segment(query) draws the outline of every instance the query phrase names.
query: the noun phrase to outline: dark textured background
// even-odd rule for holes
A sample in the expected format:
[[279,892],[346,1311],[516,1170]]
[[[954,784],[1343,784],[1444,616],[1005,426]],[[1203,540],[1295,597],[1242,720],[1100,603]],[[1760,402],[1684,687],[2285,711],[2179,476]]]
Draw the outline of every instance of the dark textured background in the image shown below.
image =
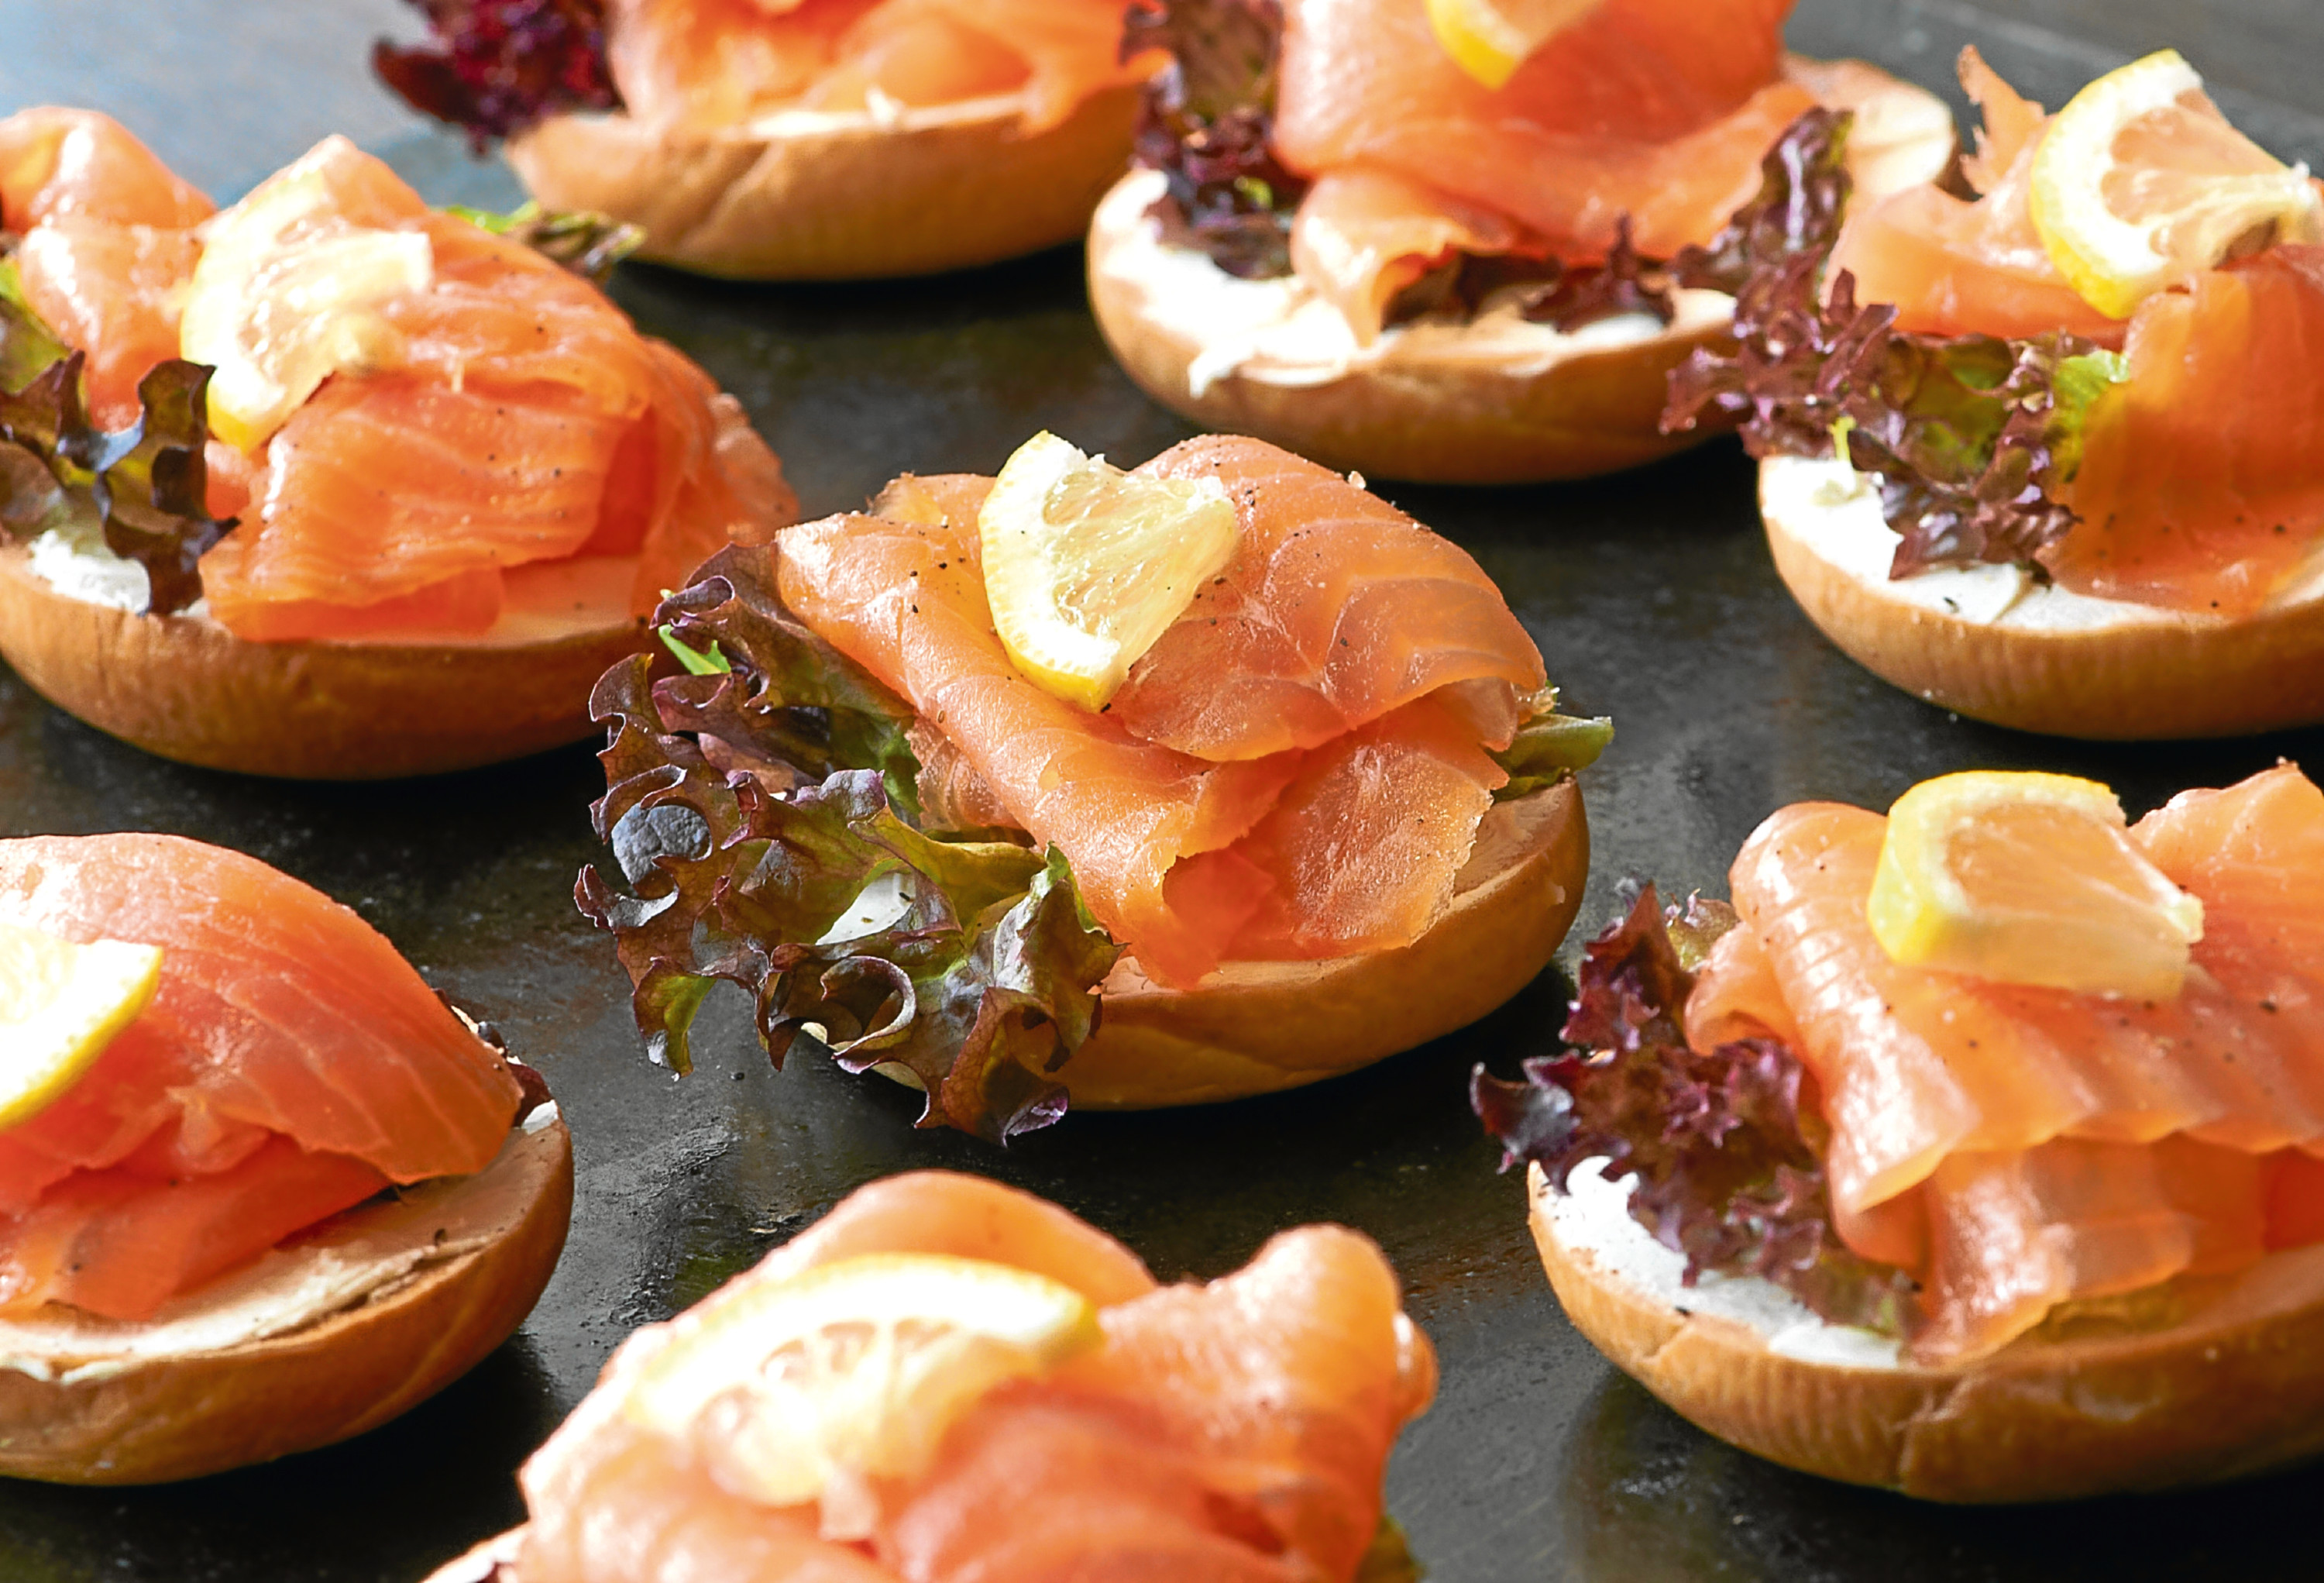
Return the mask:
[[[681,1085],[643,1063],[610,950],[570,910],[574,871],[594,856],[584,809],[601,783],[584,748],[473,776],[374,788],[289,787],[181,769],[144,757],[55,713],[0,671],[0,831],[175,830],[251,850],[356,906],[460,1002],[497,1021],[563,1097],[581,1156],[576,1233],[548,1297],[514,1342],[436,1402],[357,1444],[185,1487],[105,1493],[0,1484],[0,1579],[27,1583],[277,1578],[401,1583],[519,1514],[512,1470],[577,1398],[621,1336],[692,1301],[872,1177],[920,1163],[982,1170],[1055,1197],[1128,1240],[1164,1276],[1222,1273],[1277,1228],[1324,1217],[1363,1227],[1388,1247],[1445,1364],[1439,1403],[1404,1440],[1389,1473],[1390,1503],[1440,1583],[1698,1579],[2283,1579],[2316,1577],[2313,1471],[2208,1494],[2021,1512],[1950,1512],[1824,1484],[1757,1463],[1693,1431],[1606,1365],[1562,1320],[1528,1247],[1517,1181],[1499,1177],[1462,1097],[1472,1060],[1504,1069],[1548,1043],[1563,994],[1555,975],[1466,1034],[1317,1090],[1210,1110],[1129,1117],[1079,1116],[1004,1153],[914,1131],[903,1092],[804,1060],[778,1076],[751,1045],[739,1004],[713,1003],[699,1072]],[[1580,487],[1493,492],[1387,491],[1475,552],[1537,637],[1572,707],[1618,719],[1616,746],[1585,778],[1598,856],[1584,925],[1602,921],[1624,874],[1721,891],[1727,859],[1772,807],[1808,796],[1884,805],[1916,779],[1957,768],[2044,766],[2112,780],[2136,812],[2185,784],[2218,784],[2319,745],[2310,735],[2217,745],[2073,746],[1964,724],[1890,690],[1830,650],[1791,606],[1766,560],[1740,453],[1723,443],[1651,471]],[[675,339],[744,400],[783,456],[812,514],[855,505],[897,470],[991,469],[1038,426],[1133,460],[1185,433],[1115,373],[1081,303],[1077,256],[1064,253],[974,275],[877,287],[743,289],[632,268],[617,291],[645,328]],[[389,1],[0,0],[0,109],[52,99],[107,108],[223,199],[334,129],[385,153],[438,199],[506,197],[505,175],[406,118],[364,75],[369,39],[410,29]],[[2324,12],[2311,0],[2043,0],[1979,8],[1949,0],[1803,0],[1793,39],[1803,51],[1864,55],[1945,91],[1959,45],[1975,37],[2001,70],[2052,106],[2094,72],[2168,42],[2185,48],[2243,124],[2286,155],[2324,163]]]

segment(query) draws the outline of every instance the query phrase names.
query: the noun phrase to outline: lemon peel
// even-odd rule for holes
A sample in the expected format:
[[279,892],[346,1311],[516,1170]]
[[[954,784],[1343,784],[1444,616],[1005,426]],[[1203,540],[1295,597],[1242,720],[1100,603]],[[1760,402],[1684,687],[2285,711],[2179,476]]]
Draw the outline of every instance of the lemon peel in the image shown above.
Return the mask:
[[1427,15],[1438,42],[1463,71],[1489,88],[1502,88],[1527,58],[1550,39],[1595,9],[1601,0],[1427,0]]

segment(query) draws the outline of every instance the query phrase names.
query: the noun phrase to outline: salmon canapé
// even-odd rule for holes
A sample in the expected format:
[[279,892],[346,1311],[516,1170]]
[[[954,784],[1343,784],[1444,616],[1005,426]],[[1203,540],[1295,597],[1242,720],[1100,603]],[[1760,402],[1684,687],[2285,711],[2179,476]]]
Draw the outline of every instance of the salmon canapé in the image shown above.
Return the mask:
[[0,841],[0,921],[83,944],[101,939],[161,947],[161,981],[149,1004],[51,1103],[0,1131],[0,1313],[18,1318],[53,1303],[115,1319],[141,1319],[290,1237],[393,1186],[481,1171],[502,1149],[521,1106],[519,1080],[377,932],[349,910],[251,857],[175,837],[127,834]]
[[1706,1053],[1735,1038],[1773,1037],[1798,1054],[1820,1095],[1832,1222],[1849,1248],[1918,1282],[1925,1322],[1914,1347],[1928,1361],[1961,1362],[1987,1355],[2038,1325],[2058,1304],[2148,1289],[2178,1276],[2223,1273],[2324,1234],[2311,1204],[2324,1161],[2324,945],[2303,899],[2324,875],[2324,792],[2287,764],[2224,790],[2187,792],[2127,829],[2128,847],[2200,905],[2200,931],[2176,995],[2102,994],[2012,983],[1894,960],[1866,916],[1888,820],[1860,809],[1811,802],[1780,810],[1746,844],[1731,872],[1739,925],[1718,940],[1685,1005],[1688,1042]]
[[[680,1577],[936,1583],[1068,1578],[1198,1578],[1229,1583],[1348,1583],[1383,1528],[1380,1481],[1390,1445],[1434,1394],[1431,1346],[1401,1311],[1395,1273],[1367,1237],[1336,1227],[1307,1227],[1275,1236],[1242,1271],[1204,1285],[1159,1286],[1121,1245],[1051,1204],[979,1178],[920,1171],[860,1189],[816,1227],[687,1312],[625,1342],[590,1395],[522,1472],[530,1519],[509,1569],[524,1583],[640,1583]],[[1012,1292],[1056,1314],[1038,1358],[961,1341],[981,1313],[915,1314],[911,1288],[889,1279],[885,1305],[866,1293],[899,1270],[944,1290]],[[829,1402],[855,1402],[852,1416],[822,1417]],[[961,1383],[973,1367],[993,1370],[982,1386]],[[918,1405],[907,1428],[886,1404]]]
[[[96,421],[119,429],[140,416],[139,382],[161,361],[182,356],[209,366],[208,513],[234,523],[198,565],[208,616],[238,637],[422,643],[478,635],[509,616],[545,616],[585,584],[608,622],[640,616],[702,559],[732,541],[761,539],[797,514],[779,466],[736,404],[687,358],[637,331],[598,289],[518,239],[429,208],[382,162],[334,137],[220,214],[109,119],[85,112],[38,108],[0,121],[0,223],[23,236],[14,260],[23,304],[65,344],[85,353],[86,401]],[[235,407],[255,387],[280,397],[262,417]]]

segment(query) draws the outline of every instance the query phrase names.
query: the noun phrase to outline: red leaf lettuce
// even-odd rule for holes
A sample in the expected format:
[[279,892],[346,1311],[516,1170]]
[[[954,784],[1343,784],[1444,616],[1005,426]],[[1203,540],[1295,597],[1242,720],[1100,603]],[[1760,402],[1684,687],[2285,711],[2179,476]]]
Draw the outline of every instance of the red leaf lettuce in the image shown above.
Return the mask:
[[[908,1072],[928,1095],[921,1125],[948,1125],[997,1142],[1058,1119],[1067,1097],[1052,1075],[1097,1027],[1100,984],[1120,952],[1084,908],[1063,856],[1003,841],[946,840],[920,826],[908,706],[787,612],[772,587],[770,551],[734,547],[712,559],[657,616],[689,673],[653,681],[645,655],[613,667],[596,684],[592,713],[613,725],[603,761],[609,790],[592,812],[632,891],[616,891],[592,866],[579,875],[576,901],[590,919],[612,932],[634,986],[633,1011],[655,1059],[683,1073],[691,1064],[687,1031],[707,991],[724,979],[752,995],[760,1039],[778,1067],[803,1032],[852,1071],[877,1065]],[[865,919],[835,940],[835,927],[877,886],[894,887],[896,916]]]
[[436,47],[398,47],[383,39],[374,44],[373,69],[391,88],[420,112],[463,128],[478,153],[493,139],[511,136],[550,115],[565,111],[618,108],[621,102],[606,65],[603,0],[409,0],[426,15]]

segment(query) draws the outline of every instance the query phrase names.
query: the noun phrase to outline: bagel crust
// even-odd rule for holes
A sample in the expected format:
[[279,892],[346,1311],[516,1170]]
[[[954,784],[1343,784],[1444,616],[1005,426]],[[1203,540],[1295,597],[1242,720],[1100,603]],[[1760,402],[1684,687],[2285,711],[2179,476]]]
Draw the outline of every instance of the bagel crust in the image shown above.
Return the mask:
[[436,773],[506,761],[593,736],[586,701],[596,676],[647,643],[642,620],[593,626],[567,636],[521,644],[416,645],[244,642],[205,616],[139,615],[63,594],[32,571],[23,550],[0,548],[0,656],[42,697],[96,727],[162,757],[203,767],[296,779],[365,780]]
[[1913,588],[1835,560],[1828,550],[1834,515],[1861,502],[1817,503],[1811,492],[1793,486],[1803,471],[1832,465],[1772,457],[1760,464],[1759,503],[1775,569],[1803,611],[1837,647],[1877,675],[1934,705],[1981,721],[2043,735],[2100,740],[2161,740],[2239,736],[2324,721],[2324,597],[2301,597],[2247,618],[2233,619],[2121,602],[2078,601],[2076,620],[2041,624],[2012,615],[1992,619],[1914,597]]
[[1146,212],[1148,183],[1133,171],[1101,204],[1088,243],[1088,283],[1092,308],[1111,349],[1135,383],[1158,403],[1213,430],[1253,435],[1336,468],[1416,482],[1501,484],[1574,478],[1649,462],[1700,443],[1705,432],[1664,435],[1658,428],[1668,374],[1695,348],[1731,346],[1724,322],[1692,331],[1671,330],[1605,350],[1567,356],[1536,371],[1463,357],[1357,366],[1323,383],[1279,384],[1234,369],[1196,386],[1192,372],[1206,347],[1174,319],[1162,297],[1141,280],[1140,257],[1162,248]]
[[555,116],[509,142],[505,153],[529,190],[549,209],[597,210],[643,227],[642,258],[736,280],[850,280],[923,274],[985,264],[1066,243],[1082,236],[1098,199],[1127,162],[1140,88],[1119,84],[1086,98],[1063,124],[1028,136],[1021,132],[1021,94],[877,115],[795,112],[709,133],[658,130],[621,113]]
[[1795,1470],[1950,1503],[2024,1503],[2163,1489],[2244,1477],[2324,1452],[2324,1245],[2272,1254],[2228,1276],[2181,1279],[2126,1300],[2078,1304],[1988,1358],[1958,1368],[1851,1366],[1778,1355],[1758,1330],[1737,1320],[1675,1308],[1600,1258],[1549,1212],[1550,1186],[1537,1164],[1527,1174],[1531,1228],[1553,1288],[1569,1319],[1611,1360],[1681,1415],[1720,1439]]
[[1100,1029],[1058,1073],[1076,1108],[1131,1109],[1222,1101],[1296,1087],[1359,1069],[1465,1026],[1508,1000],[1547,965],[1577,912],[1590,862],[1587,824],[1579,787],[1571,778],[1489,810],[1448,906],[1422,937],[1402,948],[1315,962],[1230,962],[1188,990],[1156,986],[1126,957],[1103,984]]
[[[269,1281],[286,1283],[311,1273],[316,1252],[360,1245],[366,1258],[385,1258],[390,1279],[304,1323],[238,1344],[168,1351],[121,1348],[119,1338],[137,1328],[90,1319],[66,1335],[50,1321],[0,1322],[0,1475],[82,1486],[147,1484],[199,1477],[335,1443],[397,1417],[468,1371],[512,1334],[540,1299],[565,1243],[574,1192],[570,1137],[552,1106],[541,1107],[512,1132],[499,1158],[475,1177],[426,1184],[338,1217],[313,1240],[267,1257],[283,1262]],[[164,1310],[176,1322],[217,1321],[217,1307],[237,1301],[231,1278]]]

